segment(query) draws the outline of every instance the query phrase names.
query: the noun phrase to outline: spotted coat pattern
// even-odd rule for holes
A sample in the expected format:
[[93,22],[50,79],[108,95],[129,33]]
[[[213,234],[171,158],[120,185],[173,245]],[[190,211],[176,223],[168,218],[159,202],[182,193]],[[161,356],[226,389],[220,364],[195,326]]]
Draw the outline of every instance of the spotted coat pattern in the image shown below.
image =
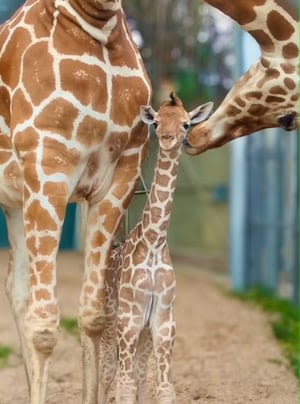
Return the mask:
[[190,133],[188,140],[191,147],[187,147],[186,151],[190,154],[198,154],[208,149],[220,146],[229,141],[265,128],[281,127],[287,130],[292,130],[298,127],[299,112],[298,93],[298,85],[299,81],[298,66],[299,45],[298,24],[296,18],[287,6],[288,2],[280,0],[249,0],[234,2],[230,0],[204,0],[209,4],[217,8],[237,22],[242,28],[253,36],[259,45],[262,53],[259,61],[255,64],[236,82],[214,114],[205,122],[195,127]]
[[59,320],[59,310],[56,294],[56,255],[67,203],[85,199],[89,206],[85,254],[85,271],[80,301],[79,319],[83,349],[84,374],[83,403],[96,403],[98,395],[98,364],[96,360],[101,332],[105,321],[104,298],[104,286],[105,270],[113,239],[123,214],[126,210],[140,173],[140,167],[148,146],[148,127],[139,120],[139,105],[149,103],[151,89],[141,58],[128,29],[120,0],[27,0],[11,19],[0,27],[0,204],[3,208],[7,219],[10,245],[10,257],[7,284],[8,294],[15,316],[22,346],[32,404],[43,404],[46,399],[46,389],[49,360],[57,339]]

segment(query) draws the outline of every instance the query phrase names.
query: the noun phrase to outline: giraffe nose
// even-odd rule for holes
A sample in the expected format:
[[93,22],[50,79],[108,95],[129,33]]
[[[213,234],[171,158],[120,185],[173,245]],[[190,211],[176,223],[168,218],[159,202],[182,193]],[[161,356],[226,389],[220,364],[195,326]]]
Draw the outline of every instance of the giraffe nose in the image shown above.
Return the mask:
[[295,123],[295,116],[296,116],[295,112],[292,112],[292,113],[285,115],[279,118],[278,121],[279,125],[284,129],[289,131],[290,130],[294,129]]
[[169,133],[166,133],[162,135],[162,139],[165,140],[169,140],[174,138],[173,134]]

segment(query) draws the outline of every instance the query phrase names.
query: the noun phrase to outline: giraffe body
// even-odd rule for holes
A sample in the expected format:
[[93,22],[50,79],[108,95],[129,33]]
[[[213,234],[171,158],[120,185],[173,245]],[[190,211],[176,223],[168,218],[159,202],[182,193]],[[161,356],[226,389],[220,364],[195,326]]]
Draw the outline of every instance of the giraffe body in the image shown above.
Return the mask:
[[117,367],[115,340],[117,339],[119,361],[116,400],[118,404],[134,404],[136,397],[141,404],[147,402],[146,393],[146,379],[148,358],[153,348],[157,366],[157,401],[161,404],[175,403],[175,393],[169,378],[171,354],[175,335],[175,322],[173,312],[173,307],[175,296],[175,277],[167,243],[167,233],[175,188],[182,142],[190,125],[206,118],[212,107],[212,103],[204,104],[188,114],[184,109],[178,97],[172,92],[171,101],[163,103],[157,113],[150,107],[143,107],[142,118],[146,123],[156,125],[159,146],[153,181],[140,219],[119,248],[114,251],[109,266],[107,281],[107,296],[108,318],[107,327],[103,334],[104,366],[102,378],[102,403],[106,402],[107,395]]
[[237,22],[243,29],[251,34],[260,46],[262,54],[258,62],[251,66],[249,70],[237,81],[213,115],[206,121],[195,127],[189,134],[188,141],[190,146],[186,148],[188,154],[198,154],[208,149],[221,146],[231,140],[267,128],[281,127],[288,131],[298,128],[299,113],[298,92],[299,79],[298,66],[299,44],[298,24],[296,16],[291,12],[287,2],[279,0],[247,0],[238,2],[214,0],[204,0],[209,4],[217,8]]
[[85,254],[85,272],[80,301],[79,318],[83,350],[84,381],[83,386],[83,403],[96,403],[98,395],[98,346],[106,315],[104,308],[104,282],[107,260],[115,233],[132,196],[148,143],[148,128],[140,121],[139,106],[149,102],[151,89],[140,55],[129,32],[120,0],[27,0],[11,19],[0,27],[0,204],[3,208],[7,219],[10,247],[10,256],[7,283],[7,290],[19,332],[32,404],[45,403],[48,368],[52,351],[56,343],[59,323],[59,310],[56,294],[56,257],[67,202],[87,200],[89,206]]

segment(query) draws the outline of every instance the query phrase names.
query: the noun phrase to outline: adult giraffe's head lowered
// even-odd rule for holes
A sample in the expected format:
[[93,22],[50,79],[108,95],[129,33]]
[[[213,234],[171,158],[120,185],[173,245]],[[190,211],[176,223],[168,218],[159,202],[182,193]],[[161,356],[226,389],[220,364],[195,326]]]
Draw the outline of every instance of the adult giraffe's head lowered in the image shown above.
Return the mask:
[[298,24],[292,9],[288,7],[289,1],[277,0],[246,0],[235,2],[228,0],[204,0],[209,4],[219,9],[240,24],[242,28],[253,36],[259,45],[262,53],[260,60],[249,69],[235,84],[213,115],[206,121],[194,127],[189,134],[188,139],[189,146],[185,150],[190,154],[198,154],[208,149],[220,146],[236,138],[247,135],[265,128],[281,127],[288,131],[298,128],[298,84],[299,80],[298,69],[298,56],[299,52],[298,39]]

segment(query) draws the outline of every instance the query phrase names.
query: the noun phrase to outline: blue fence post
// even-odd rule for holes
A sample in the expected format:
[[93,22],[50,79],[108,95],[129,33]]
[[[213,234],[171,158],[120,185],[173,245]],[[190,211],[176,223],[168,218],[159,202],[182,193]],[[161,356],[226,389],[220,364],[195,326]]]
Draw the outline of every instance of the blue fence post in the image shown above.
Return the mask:
[[[247,219],[247,152],[248,138],[242,138],[231,142],[231,159],[230,176],[229,199],[230,203],[229,207],[230,211],[229,220],[229,233],[230,241],[229,262],[231,282],[233,289],[243,291],[249,286],[249,271],[247,256],[248,258]],[[249,34],[237,28],[237,63],[235,75],[237,79],[260,55],[258,45]]]

